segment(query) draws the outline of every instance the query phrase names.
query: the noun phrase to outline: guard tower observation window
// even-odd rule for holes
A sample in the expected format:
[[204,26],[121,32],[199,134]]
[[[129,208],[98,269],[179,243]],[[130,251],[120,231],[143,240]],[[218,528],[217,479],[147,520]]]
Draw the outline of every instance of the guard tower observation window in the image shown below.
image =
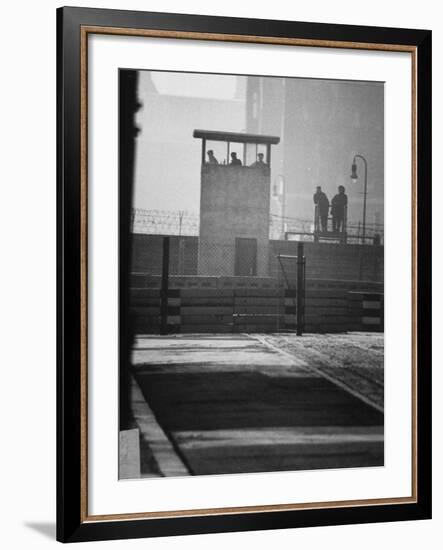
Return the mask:
[[265,169],[269,169],[271,164],[271,145],[279,144],[280,138],[275,136],[271,136],[250,134],[201,130],[194,130],[193,136],[202,140],[201,162],[203,167],[217,167],[224,166]]

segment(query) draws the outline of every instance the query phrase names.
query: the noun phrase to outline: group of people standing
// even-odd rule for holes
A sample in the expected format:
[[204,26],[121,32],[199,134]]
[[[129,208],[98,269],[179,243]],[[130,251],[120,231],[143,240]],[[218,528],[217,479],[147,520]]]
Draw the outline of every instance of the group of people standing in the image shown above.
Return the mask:
[[[264,161],[264,153],[258,153],[257,160],[250,166],[257,168],[264,168],[268,166]],[[231,166],[242,166],[242,162],[237,156],[237,152],[230,152],[231,160],[229,164]],[[218,165],[219,163],[217,159],[214,154],[213,150],[208,150],[207,153],[208,159],[207,163],[211,165]]]
[[348,201],[344,186],[340,185],[338,188],[338,192],[332,199],[330,203],[326,194],[322,191],[321,186],[317,186],[316,191],[313,197],[314,203],[317,207],[321,226],[321,232],[328,232],[328,220],[329,210],[330,208],[332,219],[332,228],[333,232],[340,232],[344,231],[344,228],[346,209]]

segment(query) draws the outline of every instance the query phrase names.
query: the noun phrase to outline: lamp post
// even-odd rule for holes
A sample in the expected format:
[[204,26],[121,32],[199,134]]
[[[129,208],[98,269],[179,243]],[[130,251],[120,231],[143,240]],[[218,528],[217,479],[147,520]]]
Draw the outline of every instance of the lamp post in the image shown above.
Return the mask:
[[356,164],[357,157],[363,161],[365,170],[364,187],[364,192],[363,213],[362,234],[362,238],[363,244],[365,244],[366,230],[366,213],[367,191],[367,162],[365,158],[361,154],[356,154],[353,159],[351,170],[351,181],[356,184],[358,179],[357,170],[357,162]]

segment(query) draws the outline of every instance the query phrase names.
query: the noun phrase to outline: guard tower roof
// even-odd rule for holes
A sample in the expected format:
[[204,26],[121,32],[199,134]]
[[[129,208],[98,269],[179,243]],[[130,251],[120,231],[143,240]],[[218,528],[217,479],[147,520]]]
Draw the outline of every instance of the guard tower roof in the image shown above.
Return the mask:
[[277,144],[280,142],[280,138],[276,136],[253,134],[231,132],[195,129],[193,133],[193,138],[199,138],[210,141],[219,141],[235,143],[264,144]]

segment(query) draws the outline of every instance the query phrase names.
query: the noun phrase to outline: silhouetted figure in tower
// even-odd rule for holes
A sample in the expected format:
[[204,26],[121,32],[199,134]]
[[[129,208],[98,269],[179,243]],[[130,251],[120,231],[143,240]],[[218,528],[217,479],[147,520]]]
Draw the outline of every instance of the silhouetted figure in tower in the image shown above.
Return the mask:
[[345,216],[348,200],[345,190],[344,186],[340,185],[338,188],[338,193],[333,198],[331,202],[331,209],[333,229],[334,232],[339,232],[344,231],[344,224]]
[[259,168],[263,169],[267,168],[268,165],[264,162],[264,154],[262,153],[258,153],[257,157],[259,158],[252,164],[251,163],[251,167],[255,168]]
[[317,186],[316,192],[313,196],[313,200],[315,205],[317,205],[318,215],[320,219],[321,225],[321,232],[327,232],[328,219],[329,207],[329,201],[326,194],[322,191],[321,186]]
[[242,166],[242,164],[241,160],[237,158],[237,154],[234,152],[232,152],[231,155],[231,160],[230,165],[233,166]]
[[207,163],[213,165],[218,165],[219,163],[217,159],[214,155],[214,154],[213,150],[208,150],[207,154],[208,158],[208,159]]

